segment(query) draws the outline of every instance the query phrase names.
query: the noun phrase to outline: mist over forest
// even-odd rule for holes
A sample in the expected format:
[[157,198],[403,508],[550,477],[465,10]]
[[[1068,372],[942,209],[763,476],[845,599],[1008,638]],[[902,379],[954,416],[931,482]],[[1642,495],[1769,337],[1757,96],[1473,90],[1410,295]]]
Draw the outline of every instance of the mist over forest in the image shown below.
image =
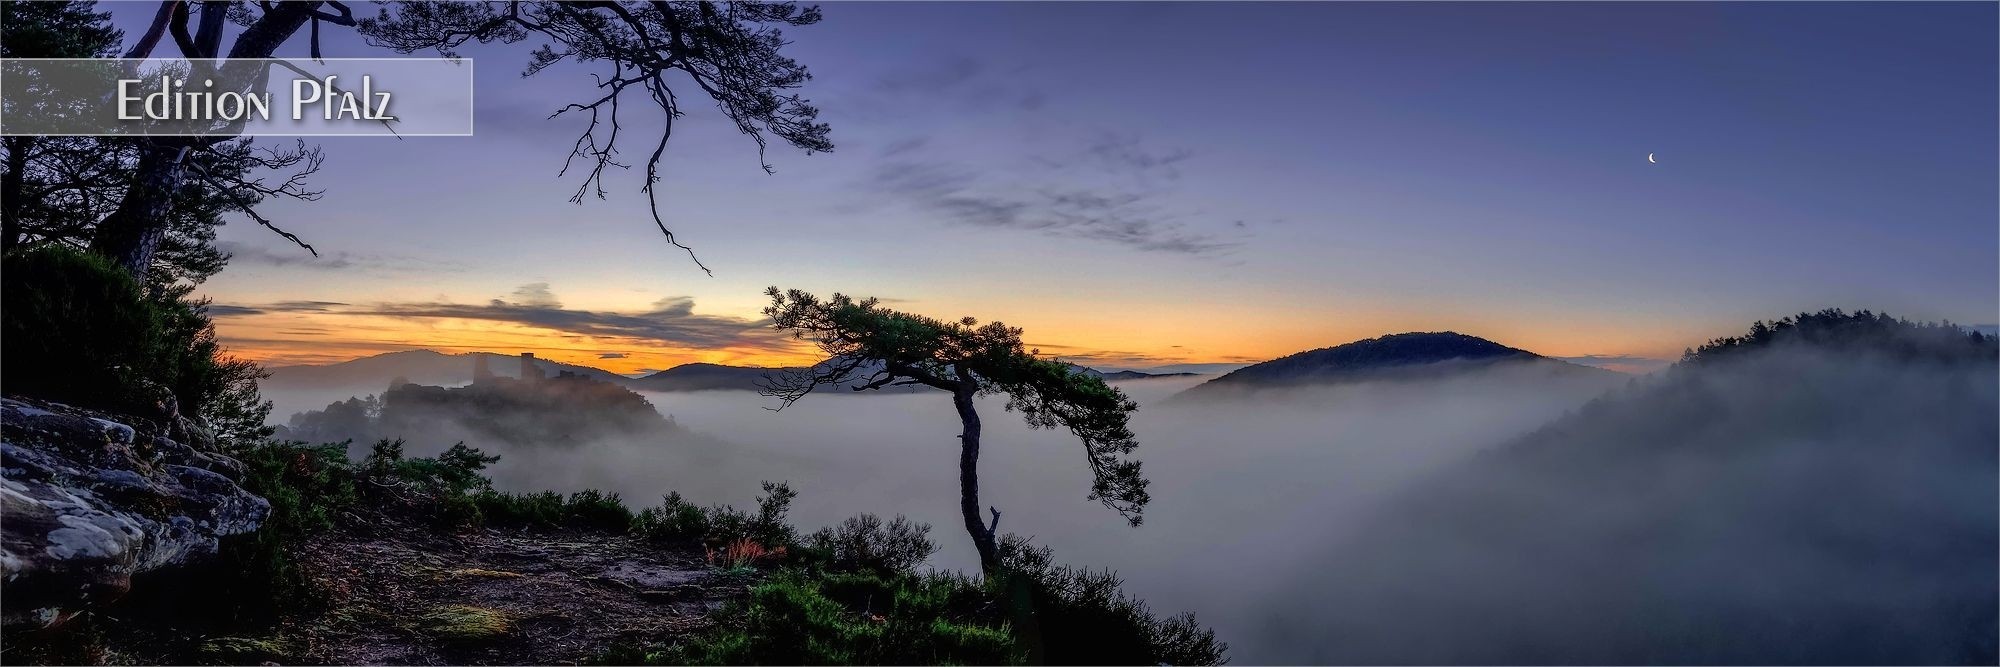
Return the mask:
[[[1066,432],[1029,429],[997,399],[981,399],[989,444],[980,463],[987,503],[1002,510],[1001,528],[1049,546],[1070,563],[1117,570],[1154,608],[1194,611],[1225,639],[1250,637],[1289,611],[1268,605],[1271,591],[1322,565],[1304,546],[1332,541],[1403,482],[1523,433],[1582,404],[1606,386],[1549,381],[1539,369],[1501,367],[1447,380],[1358,384],[1295,391],[1286,401],[1164,402],[1207,378],[1170,378],[1119,383],[1141,406],[1133,419],[1156,496],[1143,526],[1130,528],[1117,515],[1086,499],[1091,480],[1075,438]],[[833,524],[858,511],[901,515],[932,524],[941,550],[930,562],[935,567],[973,572],[979,563],[969,543],[952,537],[957,527],[957,422],[948,394],[816,395],[775,413],[776,401],[744,390],[645,394],[677,426],[640,437],[607,437],[563,447],[473,443],[503,458],[488,470],[498,489],[511,491],[604,489],[644,505],[673,490],[698,503],[752,504],[761,480],[787,481],[801,496],[791,515],[801,527]],[[402,433],[412,455],[436,454],[469,430],[440,414],[419,433]],[[1300,647],[1238,641],[1235,656],[1252,662],[1297,660]]]
[[2000,393],[1991,357],[1917,362],[1868,351],[1793,348],[1762,351],[1707,368],[1682,368],[1607,397],[1527,437],[1440,468],[1406,487],[1359,525],[1298,545],[1328,566],[1297,569],[1288,584],[1261,592],[1272,607],[1290,611],[1259,631],[1260,640],[1295,648],[1292,660],[1353,663],[1774,663],[1843,664],[1991,662],[1995,654],[1995,449]]
[[[0,664],[1087,664],[2000,664],[2000,336],[1996,266],[1996,3],[1310,3],[302,2],[0,0],[0,277]],[[233,117],[286,91],[324,117],[265,123]]]
[[[1966,345],[1954,328],[1861,333],[1862,344],[1818,341],[1718,346],[1652,377],[1551,372],[1544,363],[1496,363],[1381,380],[1248,393],[1190,394],[1207,376],[1120,382],[1141,407],[1133,419],[1156,496],[1143,526],[1133,528],[1084,498],[1091,478],[1069,433],[1031,429],[987,399],[986,501],[1003,512],[1002,531],[1031,536],[1077,564],[1115,569],[1152,605],[1198,612],[1243,661],[1331,663],[1974,662],[1994,656],[1995,443],[2000,394],[1990,341]],[[788,481],[804,499],[793,515],[804,526],[832,524],[855,510],[903,515],[948,531],[955,525],[957,420],[946,394],[816,395],[786,408],[751,391],[645,392],[666,422],[643,434],[607,435],[560,447],[475,443],[503,458],[490,472],[502,490],[605,488],[644,504],[671,490],[702,503],[749,504],[762,480]],[[414,420],[413,451],[437,451],[470,430],[442,414]],[[976,570],[971,545],[946,538],[932,567]]]

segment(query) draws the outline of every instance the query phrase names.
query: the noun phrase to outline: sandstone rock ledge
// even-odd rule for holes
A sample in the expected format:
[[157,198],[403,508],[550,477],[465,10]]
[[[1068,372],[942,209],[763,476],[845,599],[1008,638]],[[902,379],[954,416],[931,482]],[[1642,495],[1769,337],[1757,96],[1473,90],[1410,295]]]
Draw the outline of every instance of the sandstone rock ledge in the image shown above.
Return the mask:
[[0,398],[0,580],[6,602],[0,624],[10,627],[54,625],[89,607],[115,599],[130,589],[133,575],[189,563],[215,554],[221,537],[255,531],[269,514],[269,502],[241,488],[242,464],[211,449],[212,443],[182,443],[141,421],[56,404]]

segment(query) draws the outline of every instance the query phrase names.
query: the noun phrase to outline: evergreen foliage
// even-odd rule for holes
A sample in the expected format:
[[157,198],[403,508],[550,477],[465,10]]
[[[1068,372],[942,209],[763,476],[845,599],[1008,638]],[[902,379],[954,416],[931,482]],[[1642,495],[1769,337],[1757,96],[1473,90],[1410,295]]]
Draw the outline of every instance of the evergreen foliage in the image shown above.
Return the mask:
[[0,353],[8,362],[0,368],[0,382],[11,393],[157,419],[175,415],[204,417],[224,444],[253,442],[271,433],[263,424],[271,405],[256,394],[256,381],[265,375],[256,364],[222,354],[203,300],[188,300],[186,286],[145,290],[107,260],[92,254],[54,246],[5,255],[7,289],[0,293]]

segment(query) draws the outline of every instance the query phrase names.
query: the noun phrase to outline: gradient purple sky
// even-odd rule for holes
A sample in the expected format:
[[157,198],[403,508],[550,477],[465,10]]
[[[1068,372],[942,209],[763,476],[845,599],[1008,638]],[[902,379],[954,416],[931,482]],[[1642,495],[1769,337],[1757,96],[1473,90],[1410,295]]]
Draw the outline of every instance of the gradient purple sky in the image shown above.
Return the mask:
[[[527,45],[478,46],[476,138],[327,138],[322,202],[271,204],[272,217],[323,250],[315,261],[255,225],[231,224],[220,237],[238,258],[202,290],[224,306],[218,330],[235,350],[270,362],[325,361],[409,347],[523,349],[628,372],[689,361],[784,362],[804,357],[754,326],[765,285],[895,298],[896,307],[947,317],[969,314],[1024,327],[1045,350],[1107,367],[1252,361],[1397,331],[1453,329],[1554,356],[1666,357],[1759,319],[1833,306],[1976,324],[2000,321],[2000,145],[1995,3],[832,3],[820,25],[792,30],[789,51],[816,75],[803,90],[832,125],[836,152],[810,156],[774,147],[775,176],[758,170],[754,147],[694,92],[665,162],[668,221],[717,273],[707,278],[651,228],[637,172],[612,175],[610,200],[567,203],[578,181],[555,176],[581,121],[543,118],[589,86],[588,68],[561,67],[521,80]],[[327,56],[392,55],[334,28]],[[111,7],[132,37],[152,5]],[[652,118],[632,124],[631,159],[642,159]]]

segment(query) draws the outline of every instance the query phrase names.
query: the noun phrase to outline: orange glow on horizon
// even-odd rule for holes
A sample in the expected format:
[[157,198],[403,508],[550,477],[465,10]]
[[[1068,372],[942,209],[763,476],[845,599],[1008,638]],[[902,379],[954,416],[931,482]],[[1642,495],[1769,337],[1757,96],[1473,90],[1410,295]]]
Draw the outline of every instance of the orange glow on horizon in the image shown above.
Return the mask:
[[229,353],[267,366],[322,365],[391,352],[426,349],[447,353],[488,352],[507,354],[534,352],[539,357],[561,363],[589,366],[620,374],[633,374],[699,362],[736,365],[777,366],[814,362],[819,358],[800,346],[758,346],[754,342],[709,349],[678,347],[650,340],[582,335],[558,330],[509,323],[459,319],[411,319],[377,316],[276,313],[223,318],[217,320],[217,334]]
[[[809,365],[822,357],[814,347],[769,331],[715,349],[682,346],[651,339],[587,335],[518,323],[452,318],[416,318],[317,312],[275,312],[218,317],[216,331],[229,353],[269,366],[330,364],[384,353],[421,349],[450,353],[481,351],[508,354],[531,352],[551,361],[593,367],[620,374],[638,374],[696,362],[748,366]],[[1391,333],[1407,331],[1455,330],[1548,356],[1630,355],[1671,361],[1686,344],[1663,340],[1623,345],[1606,345],[1619,332],[1565,329],[1553,331],[1483,322],[1413,322],[1390,316],[1379,321],[1287,322],[1234,321],[1227,327],[1165,321],[1138,328],[1129,321],[1115,328],[1092,316],[1076,321],[1023,322],[1027,344],[1046,355],[1096,367],[1139,367],[1208,363],[1248,364]],[[1599,365],[1628,373],[1640,366],[1607,362]]]

